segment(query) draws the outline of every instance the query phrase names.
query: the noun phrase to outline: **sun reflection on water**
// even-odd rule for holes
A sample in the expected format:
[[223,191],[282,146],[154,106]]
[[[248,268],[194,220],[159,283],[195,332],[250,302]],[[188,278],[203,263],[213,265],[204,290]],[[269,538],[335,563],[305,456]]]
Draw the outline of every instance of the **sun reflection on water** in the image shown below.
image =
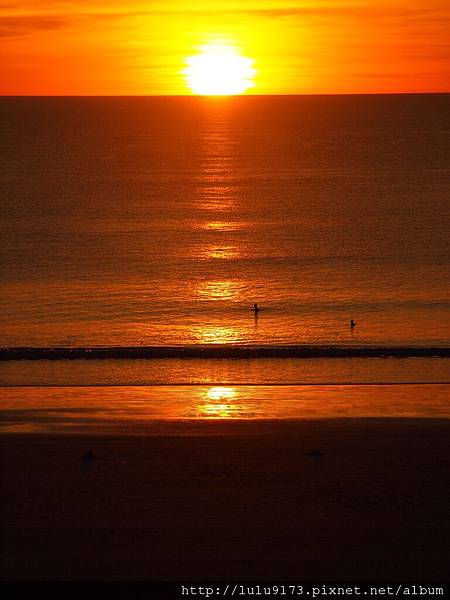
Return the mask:
[[216,221],[214,222],[209,222],[205,223],[200,226],[203,229],[213,231],[220,231],[218,232],[225,231],[223,232],[230,231],[235,231],[243,228],[242,223],[227,221]]
[[[198,203],[200,209],[218,213],[227,213],[235,208],[236,198],[239,188],[236,184],[237,179],[236,166],[236,139],[232,133],[230,119],[225,106],[210,105],[202,134],[203,148],[203,157],[200,175],[198,181]],[[228,221],[219,217],[221,223]]]
[[205,258],[212,259],[210,258],[219,259],[231,259],[239,257],[239,253],[238,249],[234,246],[209,246],[205,248],[202,254]]
[[[235,207],[236,201],[232,194],[232,189],[225,186],[218,185],[213,187],[202,188],[201,193],[199,206],[199,210],[217,213],[226,213],[232,211]],[[223,178],[218,176],[218,181]]]
[[210,418],[224,419],[241,417],[245,416],[245,408],[237,402],[237,394],[235,388],[220,386],[210,387],[205,393],[204,391],[200,402],[196,408],[197,417]]
[[242,331],[235,327],[223,326],[205,325],[193,331],[193,336],[197,343],[210,344],[223,344],[236,343],[241,341]]
[[200,299],[205,300],[234,300],[239,298],[239,291],[237,283],[231,280],[219,281],[214,280],[212,281],[203,281],[198,286],[197,294]]

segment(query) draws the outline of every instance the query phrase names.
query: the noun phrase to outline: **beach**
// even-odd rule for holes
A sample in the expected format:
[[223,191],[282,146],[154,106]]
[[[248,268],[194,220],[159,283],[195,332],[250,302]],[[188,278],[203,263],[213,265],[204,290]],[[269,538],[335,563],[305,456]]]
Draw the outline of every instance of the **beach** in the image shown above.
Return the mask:
[[[153,428],[151,435],[96,435],[4,434],[1,439],[2,506],[1,573],[2,580],[39,581],[142,581],[215,581],[276,580],[361,581],[365,580],[442,581],[448,572],[450,464],[450,423],[449,419],[397,418],[340,418],[336,419],[167,421]],[[94,458],[81,458],[90,450]]]

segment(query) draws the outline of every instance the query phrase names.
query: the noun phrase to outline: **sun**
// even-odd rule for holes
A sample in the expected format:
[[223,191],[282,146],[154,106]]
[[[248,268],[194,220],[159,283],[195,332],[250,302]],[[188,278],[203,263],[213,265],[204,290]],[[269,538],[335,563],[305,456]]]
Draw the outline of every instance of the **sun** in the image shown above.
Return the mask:
[[241,55],[235,46],[223,43],[203,45],[199,53],[186,59],[187,66],[183,71],[187,84],[194,94],[203,95],[234,95],[241,94],[254,85],[254,79],[256,71],[253,67],[253,60]]

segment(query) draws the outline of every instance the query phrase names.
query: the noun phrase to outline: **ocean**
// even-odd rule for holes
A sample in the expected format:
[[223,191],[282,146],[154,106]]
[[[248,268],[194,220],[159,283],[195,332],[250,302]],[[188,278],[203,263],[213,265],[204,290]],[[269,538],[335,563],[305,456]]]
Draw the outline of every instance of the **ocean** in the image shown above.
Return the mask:
[[[151,347],[180,349],[180,357],[136,360],[5,360],[0,363],[0,382],[6,395],[36,386],[55,390],[58,386],[245,385],[313,384],[448,384],[449,359],[443,355],[450,345],[449,293],[450,95],[427,95],[239,97],[219,98],[177,97],[121,98],[0,98],[1,280],[0,318],[1,348],[102,348]],[[186,349],[208,345],[263,347],[436,348],[436,356],[400,358],[196,358],[182,355]],[[262,309],[255,316],[254,302]]]

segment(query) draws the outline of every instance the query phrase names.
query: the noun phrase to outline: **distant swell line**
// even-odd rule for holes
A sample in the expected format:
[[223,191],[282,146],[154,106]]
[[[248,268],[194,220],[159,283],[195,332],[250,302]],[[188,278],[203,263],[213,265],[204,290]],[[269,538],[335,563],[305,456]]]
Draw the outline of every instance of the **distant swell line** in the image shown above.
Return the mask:
[[270,358],[302,358],[395,357],[399,358],[416,357],[450,357],[450,347],[384,346],[338,346],[316,345],[250,346],[223,345],[193,345],[189,346],[169,346],[87,347],[47,347],[43,348],[29,347],[17,347],[0,349],[0,361],[19,360],[41,360],[92,359],[146,359],[169,358],[202,358],[209,359],[214,358],[237,359]]

